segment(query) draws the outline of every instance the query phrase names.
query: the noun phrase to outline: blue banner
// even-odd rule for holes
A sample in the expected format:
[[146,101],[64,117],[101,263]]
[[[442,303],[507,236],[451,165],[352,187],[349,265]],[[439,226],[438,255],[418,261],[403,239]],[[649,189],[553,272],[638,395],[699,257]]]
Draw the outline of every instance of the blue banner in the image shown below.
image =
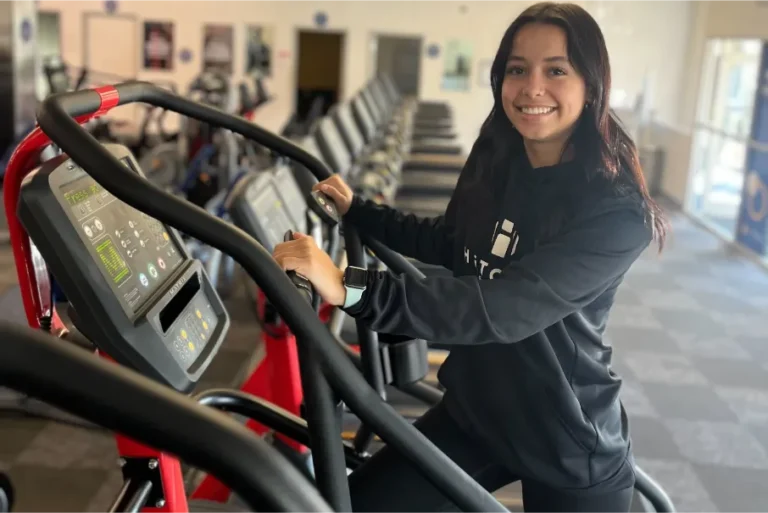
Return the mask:
[[740,243],[762,256],[766,256],[766,237],[768,230],[768,157],[768,43],[764,43],[763,47],[759,72],[759,77],[754,106],[752,128],[747,155],[745,174],[736,240]]

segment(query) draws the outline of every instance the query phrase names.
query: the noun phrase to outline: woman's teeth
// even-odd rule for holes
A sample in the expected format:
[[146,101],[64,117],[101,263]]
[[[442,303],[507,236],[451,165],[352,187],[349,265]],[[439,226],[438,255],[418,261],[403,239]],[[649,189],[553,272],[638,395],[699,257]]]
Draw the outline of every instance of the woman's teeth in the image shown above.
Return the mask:
[[541,115],[548,114],[554,111],[556,109],[553,107],[520,107],[520,109],[524,114],[535,115]]

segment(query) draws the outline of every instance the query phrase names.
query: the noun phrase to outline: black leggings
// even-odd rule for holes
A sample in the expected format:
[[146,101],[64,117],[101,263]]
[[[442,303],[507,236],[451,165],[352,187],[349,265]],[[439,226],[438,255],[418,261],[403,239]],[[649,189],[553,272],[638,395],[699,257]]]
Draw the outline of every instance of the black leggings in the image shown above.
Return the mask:
[[[353,511],[366,512],[432,512],[459,511],[456,505],[439,491],[417,471],[407,459],[388,447],[384,447],[350,475],[350,487]],[[492,492],[506,485],[519,480],[505,467],[490,461],[485,449],[472,440],[452,419],[441,403],[429,411],[413,424],[431,441],[483,487]],[[616,512],[629,511],[633,492],[633,487],[601,494],[571,493],[524,479],[522,483],[524,510],[531,512]]]

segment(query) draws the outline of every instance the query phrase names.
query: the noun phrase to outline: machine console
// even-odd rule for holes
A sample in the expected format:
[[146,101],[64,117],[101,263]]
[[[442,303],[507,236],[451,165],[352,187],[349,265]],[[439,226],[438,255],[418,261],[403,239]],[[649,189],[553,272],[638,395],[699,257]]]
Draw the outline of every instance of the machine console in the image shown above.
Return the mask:
[[[283,242],[285,233],[290,230],[305,233],[306,220],[303,226],[297,223],[288,206],[288,202],[280,192],[274,174],[268,171],[251,172],[240,180],[231,191],[227,201],[227,210],[234,223],[259,242],[265,249],[271,253],[277,244]],[[302,201],[305,211],[307,205]]]
[[[223,305],[199,262],[190,258],[180,237],[174,230],[116,198],[64,154],[45,163],[26,178],[21,190],[18,217],[69,301],[75,326],[100,349],[119,362],[182,391],[191,390],[218,350],[229,327],[229,318]],[[127,148],[119,145],[104,145],[108,150],[132,171],[144,176]]]
[[376,136],[377,129],[376,124],[369,111],[362,96],[359,94],[352,100],[354,113],[358,120],[363,130],[363,134],[366,142],[370,144]]
[[365,147],[365,142],[355,122],[352,111],[352,108],[348,101],[338,106],[335,116],[337,124],[345,140],[350,151],[357,157],[362,153]]
[[318,124],[316,135],[317,141],[326,158],[326,160],[333,170],[346,178],[350,172],[353,164],[351,154],[343,140],[338,128],[334,122],[330,117],[326,116]]

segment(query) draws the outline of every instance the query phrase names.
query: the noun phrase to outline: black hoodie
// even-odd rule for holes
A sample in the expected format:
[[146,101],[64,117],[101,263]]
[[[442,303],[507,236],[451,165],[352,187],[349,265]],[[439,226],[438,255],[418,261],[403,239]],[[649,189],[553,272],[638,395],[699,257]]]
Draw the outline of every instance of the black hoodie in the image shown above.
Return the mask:
[[601,492],[623,488],[633,483],[632,459],[626,416],[619,400],[620,379],[610,369],[612,349],[601,340],[616,291],[627,270],[652,240],[652,231],[637,193],[623,191],[597,173],[588,173],[575,162],[533,169],[525,156],[490,173],[474,171],[469,162],[461,175],[445,215],[427,220],[356,198],[345,218],[403,255],[453,270],[453,277],[430,277],[418,280],[385,272],[370,272],[364,298],[346,311],[377,332],[425,339],[452,349],[437,377],[446,390],[444,401],[455,421],[485,444],[516,476],[563,489]]

